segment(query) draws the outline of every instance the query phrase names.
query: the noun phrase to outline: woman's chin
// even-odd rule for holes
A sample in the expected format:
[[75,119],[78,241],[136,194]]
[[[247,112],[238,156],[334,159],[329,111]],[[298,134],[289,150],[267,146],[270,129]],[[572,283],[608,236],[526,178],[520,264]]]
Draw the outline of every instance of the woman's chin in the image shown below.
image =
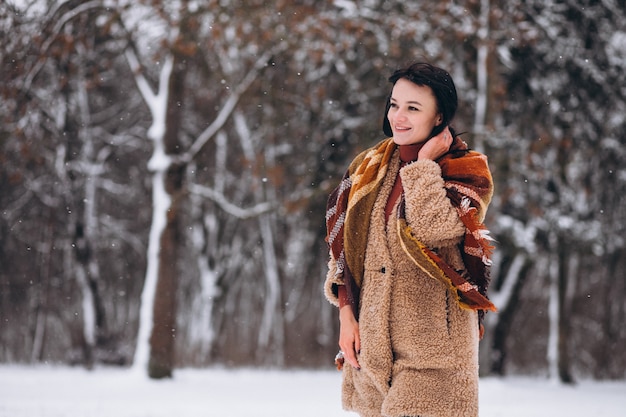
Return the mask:
[[423,140],[412,138],[404,138],[401,136],[395,136],[394,134],[393,141],[398,145],[413,145],[427,141],[425,140],[427,139],[421,139]]

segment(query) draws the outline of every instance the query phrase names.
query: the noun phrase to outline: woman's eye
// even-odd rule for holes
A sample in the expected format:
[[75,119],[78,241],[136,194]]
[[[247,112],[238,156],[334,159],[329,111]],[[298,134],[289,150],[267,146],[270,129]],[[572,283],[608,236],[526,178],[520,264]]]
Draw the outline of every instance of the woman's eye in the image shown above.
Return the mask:
[[396,108],[397,106],[398,105],[394,103],[390,103],[390,108]]
[[411,106],[409,108],[410,111],[418,111],[419,109],[415,107]]

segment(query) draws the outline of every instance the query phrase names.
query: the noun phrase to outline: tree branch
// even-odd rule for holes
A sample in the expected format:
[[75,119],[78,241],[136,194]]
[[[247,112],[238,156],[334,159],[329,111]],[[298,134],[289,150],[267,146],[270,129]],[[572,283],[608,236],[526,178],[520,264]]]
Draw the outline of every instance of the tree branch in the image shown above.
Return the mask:
[[[104,8],[101,1],[97,0],[93,0],[79,5],[60,17],[54,26],[52,33],[47,39],[39,51],[40,56],[44,55],[50,47],[57,39],[58,34],[65,24],[80,14],[93,9]],[[46,61],[45,59],[38,59],[35,64],[26,77],[22,87],[23,91],[29,91],[33,81],[43,67]],[[54,11],[53,15],[57,13]]]
[[210,199],[226,212],[240,219],[246,219],[255,217],[273,210],[274,206],[268,202],[263,202],[249,208],[242,208],[228,201],[224,195],[211,188],[194,184],[189,184],[189,190],[190,192],[203,197]]
[[274,55],[287,47],[287,42],[282,42],[258,58],[255,64],[246,75],[242,81],[240,82],[226,101],[215,119],[198,137],[188,151],[180,156],[181,162],[190,162],[201,150],[212,137],[221,129],[232,114],[237,104],[245,92],[254,81],[263,68],[266,66],[268,60]]

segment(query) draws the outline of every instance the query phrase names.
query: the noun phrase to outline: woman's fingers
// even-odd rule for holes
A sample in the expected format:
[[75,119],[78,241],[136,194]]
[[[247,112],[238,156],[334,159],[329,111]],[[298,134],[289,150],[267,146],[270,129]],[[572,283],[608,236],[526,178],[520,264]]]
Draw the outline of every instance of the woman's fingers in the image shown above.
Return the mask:
[[356,340],[352,342],[348,343],[344,346],[341,347],[344,354],[345,360],[356,369],[360,369],[360,365],[359,365],[357,357]]
[[344,359],[351,365],[357,369],[361,369],[358,361],[357,356],[360,349],[360,336],[358,323],[355,318],[349,306],[346,306],[340,310],[340,334],[339,345],[343,353]]
[[444,155],[449,149],[452,143],[453,139],[452,135],[447,126],[442,132],[427,141],[419,152],[418,159],[424,159],[435,160]]
[[351,365],[357,369],[361,369],[357,358],[358,351],[360,350],[360,338],[358,328],[358,324],[354,323],[342,323],[341,326],[339,345],[343,353],[344,359]]

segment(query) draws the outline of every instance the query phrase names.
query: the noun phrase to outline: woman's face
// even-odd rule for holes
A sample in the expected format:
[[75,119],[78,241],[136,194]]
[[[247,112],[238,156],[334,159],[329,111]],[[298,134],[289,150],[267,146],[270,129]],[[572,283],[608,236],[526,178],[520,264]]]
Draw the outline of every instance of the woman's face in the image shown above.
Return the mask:
[[390,107],[387,116],[392,129],[394,142],[399,145],[405,145],[421,143],[429,139],[430,134],[435,126],[439,125],[442,121],[441,113],[438,112],[436,99],[430,87],[417,85],[407,79],[401,78],[395,84],[392,90],[390,102]]

